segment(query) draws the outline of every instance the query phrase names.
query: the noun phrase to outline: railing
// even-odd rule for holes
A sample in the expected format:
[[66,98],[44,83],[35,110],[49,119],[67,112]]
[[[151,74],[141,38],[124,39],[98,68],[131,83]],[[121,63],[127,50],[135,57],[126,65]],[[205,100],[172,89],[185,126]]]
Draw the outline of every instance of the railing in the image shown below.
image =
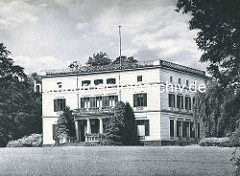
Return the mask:
[[92,143],[99,143],[100,142],[105,138],[103,134],[99,134],[93,133],[95,134],[86,134],[85,138],[85,142]]
[[83,108],[75,109],[73,113],[75,115],[94,115],[109,114],[109,115],[113,114],[114,110],[114,107],[93,107],[91,108]]

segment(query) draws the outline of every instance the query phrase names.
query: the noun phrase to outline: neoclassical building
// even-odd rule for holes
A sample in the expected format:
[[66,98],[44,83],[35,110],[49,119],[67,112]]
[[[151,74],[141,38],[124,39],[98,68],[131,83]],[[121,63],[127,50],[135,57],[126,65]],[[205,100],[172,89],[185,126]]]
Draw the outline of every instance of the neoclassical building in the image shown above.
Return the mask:
[[199,128],[199,124],[193,125],[193,111],[194,97],[197,90],[204,91],[206,80],[205,72],[195,69],[162,60],[156,60],[152,61],[140,62],[134,64],[130,64],[101,66],[85,66],[73,67],[68,69],[47,71],[42,78],[42,109],[43,131],[43,144],[55,144],[54,140],[56,133],[56,125],[58,117],[62,110],[67,106],[74,110],[75,121],[77,137],[77,141],[97,141],[100,135],[105,132],[105,120],[112,117],[114,108],[116,101],[129,102],[134,111],[138,132],[139,139],[147,145],[166,145],[188,143],[200,137]]

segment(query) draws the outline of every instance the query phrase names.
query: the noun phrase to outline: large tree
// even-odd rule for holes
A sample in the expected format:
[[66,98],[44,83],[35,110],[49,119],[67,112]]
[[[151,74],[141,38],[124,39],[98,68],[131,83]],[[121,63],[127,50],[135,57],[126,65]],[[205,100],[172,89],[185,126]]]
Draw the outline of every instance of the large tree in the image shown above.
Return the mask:
[[105,53],[102,52],[98,53],[94,53],[92,57],[90,56],[86,64],[90,65],[91,66],[96,66],[107,65],[111,63],[111,59],[109,59],[108,55]]
[[196,39],[195,39],[198,46],[204,53],[201,57],[200,61],[209,63],[208,69],[212,75],[218,79],[222,86],[230,85],[235,87],[239,86],[240,80],[240,13],[240,1],[236,0],[178,0],[177,6],[179,11],[180,10],[184,13],[190,13],[192,17],[189,23],[190,30],[199,30],[198,35]]
[[31,78],[25,75],[22,67],[15,65],[13,61],[9,56],[10,53],[3,44],[0,44],[0,117],[1,121],[0,126],[0,146],[5,146],[8,141],[20,138],[26,135],[33,133],[41,133],[42,128],[41,123],[41,94],[34,92],[33,86],[33,82]]

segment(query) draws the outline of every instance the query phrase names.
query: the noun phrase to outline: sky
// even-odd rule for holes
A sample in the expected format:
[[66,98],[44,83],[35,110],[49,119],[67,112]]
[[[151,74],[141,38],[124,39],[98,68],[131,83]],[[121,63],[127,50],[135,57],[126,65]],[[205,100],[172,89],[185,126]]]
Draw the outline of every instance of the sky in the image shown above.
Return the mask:
[[15,63],[25,68],[25,72],[29,74],[33,72],[39,73],[45,70],[67,68],[73,61],[77,61],[83,65],[87,62],[88,57],[98,52],[106,52],[111,60],[119,56],[119,27],[121,25],[122,55],[131,56],[138,60],[151,60],[162,59],[198,69],[205,70],[206,65],[199,62],[200,57],[202,53],[198,48],[194,40],[197,36],[197,31],[189,31],[188,21],[192,17],[188,14],[179,13],[175,12],[177,0],[33,0],[0,0],[0,43],[3,43],[11,53],[10,57],[14,60]]

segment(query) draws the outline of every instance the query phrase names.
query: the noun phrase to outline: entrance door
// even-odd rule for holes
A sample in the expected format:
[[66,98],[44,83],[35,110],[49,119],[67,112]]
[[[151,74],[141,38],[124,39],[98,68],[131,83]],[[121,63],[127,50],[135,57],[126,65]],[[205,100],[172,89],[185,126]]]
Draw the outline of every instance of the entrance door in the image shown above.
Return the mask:
[[86,120],[82,120],[81,123],[80,129],[81,133],[80,131],[81,137],[80,141],[81,139],[81,141],[85,141],[85,136],[87,129],[87,125],[86,127],[87,123],[86,125]]

